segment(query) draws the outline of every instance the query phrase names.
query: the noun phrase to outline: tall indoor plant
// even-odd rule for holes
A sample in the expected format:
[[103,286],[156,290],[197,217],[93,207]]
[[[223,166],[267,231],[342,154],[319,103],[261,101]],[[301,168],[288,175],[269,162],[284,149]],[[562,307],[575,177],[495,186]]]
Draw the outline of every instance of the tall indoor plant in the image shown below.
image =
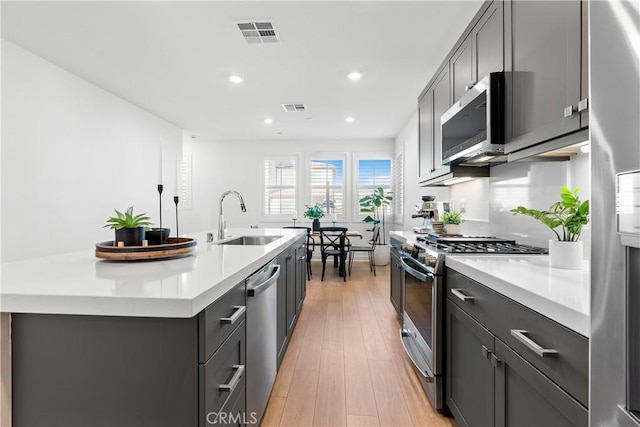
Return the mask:
[[550,266],[569,269],[582,269],[583,247],[582,241],[578,240],[581,234],[583,226],[589,223],[589,200],[581,202],[579,198],[579,188],[575,188],[573,191],[566,187],[561,187],[560,201],[551,205],[548,210],[541,211],[520,206],[511,210],[514,215],[523,214],[534,218],[540,221],[552,230],[556,236],[558,240],[549,240]]
[[370,223],[374,226],[381,224],[381,243],[380,250],[376,250],[375,254],[377,265],[386,265],[389,261],[389,249],[386,245],[385,218],[384,213],[384,207],[390,204],[393,199],[392,192],[386,192],[383,187],[378,187],[370,194],[359,199],[360,212],[369,214],[362,220],[366,223]]
[[317,231],[320,227],[319,219],[324,217],[324,211],[320,203],[316,203],[315,205],[311,206],[306,205],[306,209],[303,215],[308,218],[313,219],[313,231]]

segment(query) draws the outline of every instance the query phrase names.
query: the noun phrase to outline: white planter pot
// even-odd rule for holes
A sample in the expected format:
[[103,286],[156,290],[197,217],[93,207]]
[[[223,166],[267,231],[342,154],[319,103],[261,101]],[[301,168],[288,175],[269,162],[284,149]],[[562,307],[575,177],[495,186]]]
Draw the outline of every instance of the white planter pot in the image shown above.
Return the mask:
[[445,224],[445,228],[446,234],[453,235],[455,235],[459,234],[459,224]]
[[574,270],[581,270],[583,263],[583,241],[571,242],[553,240],[549,240],[549,263],[550,267]]
[[390,260],[390,245],[377,245],[375,249],[374,255],[374,259],[375,265],[381,266],[389,264]]

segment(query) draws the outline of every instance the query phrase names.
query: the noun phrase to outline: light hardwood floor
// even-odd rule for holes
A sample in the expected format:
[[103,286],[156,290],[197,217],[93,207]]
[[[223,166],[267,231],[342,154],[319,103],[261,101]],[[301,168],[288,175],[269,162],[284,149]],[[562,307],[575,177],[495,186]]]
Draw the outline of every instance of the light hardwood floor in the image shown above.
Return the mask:
[[432,408],[405,354],[399,339],[399,323],[389,299],[389,267],[378,267],[375,278],[369,271],[367,262],[354,263],[352,274],[345,283],[328,263],[324,281],[320,282],[321,264],[314,262],[312,280],[308,282],[306,299],[297,324],[280,368],[263,421],[264,426],[456,426],[454,419],[443,416]]

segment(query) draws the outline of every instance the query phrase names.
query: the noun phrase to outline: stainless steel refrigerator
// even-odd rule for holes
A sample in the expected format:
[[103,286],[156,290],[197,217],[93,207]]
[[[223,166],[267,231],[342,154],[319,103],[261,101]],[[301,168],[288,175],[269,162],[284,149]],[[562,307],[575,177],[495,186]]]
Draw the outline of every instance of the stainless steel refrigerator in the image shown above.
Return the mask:
[[590,426],[640,426],[640,210],[640,98],[640,0],[615,1],[591,0],[589,4],[590,64],[591,206],[591,328],[590,351]]

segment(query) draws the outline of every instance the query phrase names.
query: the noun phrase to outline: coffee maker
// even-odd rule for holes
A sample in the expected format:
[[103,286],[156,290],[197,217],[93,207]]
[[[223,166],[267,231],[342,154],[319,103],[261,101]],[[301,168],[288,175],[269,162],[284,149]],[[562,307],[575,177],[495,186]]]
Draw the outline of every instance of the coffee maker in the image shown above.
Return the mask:
[[423,218],[423,225],[420,227],[414,227],[414,232],[422,234],[429,234],[435,232],[434,228],[442,229],[441,215],[445,212],[448,212],[450,208],[449,202],[444,201],[440,202],[435,202],[435,196],[422,196],[422,201],[415,204],[417,213],[412,215],[412,218]]

